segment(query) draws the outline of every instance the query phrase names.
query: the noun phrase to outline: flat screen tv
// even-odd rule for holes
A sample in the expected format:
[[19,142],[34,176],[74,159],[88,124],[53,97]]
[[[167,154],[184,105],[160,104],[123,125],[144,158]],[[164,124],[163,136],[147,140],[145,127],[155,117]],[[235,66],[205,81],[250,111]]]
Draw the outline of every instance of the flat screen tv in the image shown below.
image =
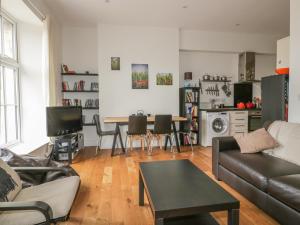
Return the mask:
[[46,111],[47,123],[47,135],[48,137],[52,137],[61,136],[73,133],[75,133],[82,130],[83,125],[82,122],[82,107],[47,107]]

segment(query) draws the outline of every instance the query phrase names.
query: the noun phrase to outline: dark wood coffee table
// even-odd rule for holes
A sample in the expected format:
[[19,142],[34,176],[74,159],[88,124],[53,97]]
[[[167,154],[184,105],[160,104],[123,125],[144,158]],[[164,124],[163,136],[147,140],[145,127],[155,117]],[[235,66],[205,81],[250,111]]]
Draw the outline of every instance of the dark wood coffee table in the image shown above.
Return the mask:
[[222,211],[228,210],[228,225],[239,225],[239,209],[240,205],[238,200],[233,197],[203,172],[199,169],[189,160],[173,160],[168,161],[144,162],[140,163],[139,176],[139,205],[144,206],[144,191],[145,189],[149,201],[156,225],[214,225],[218,224],[208,212]]

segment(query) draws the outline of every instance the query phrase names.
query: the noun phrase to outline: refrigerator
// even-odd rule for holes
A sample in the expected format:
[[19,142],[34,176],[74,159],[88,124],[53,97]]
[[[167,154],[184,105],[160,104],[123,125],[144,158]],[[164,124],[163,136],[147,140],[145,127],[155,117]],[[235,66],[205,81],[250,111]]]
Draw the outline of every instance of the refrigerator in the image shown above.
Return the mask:
[[288,119],[288,95],[289,75],[273,75],[271,76],[263,77],[261,81],[261,87],[262,109],[262,124],[268,121],[272,122],[276,120],[280,120],[287,121]]

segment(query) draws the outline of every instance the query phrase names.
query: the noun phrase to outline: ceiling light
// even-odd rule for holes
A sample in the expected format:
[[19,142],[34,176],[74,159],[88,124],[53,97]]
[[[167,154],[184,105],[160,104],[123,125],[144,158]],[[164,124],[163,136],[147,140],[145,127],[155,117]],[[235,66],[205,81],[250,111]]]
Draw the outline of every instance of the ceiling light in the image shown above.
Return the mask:
[[189,8],[187,7],[189,6],[185,5],[181,7],[184,9]]
[[105,3],[110,3],[110,0],[105,0]]
[[240,26],[240,24],[238,23],[236,24],[234,25],[236,26]]

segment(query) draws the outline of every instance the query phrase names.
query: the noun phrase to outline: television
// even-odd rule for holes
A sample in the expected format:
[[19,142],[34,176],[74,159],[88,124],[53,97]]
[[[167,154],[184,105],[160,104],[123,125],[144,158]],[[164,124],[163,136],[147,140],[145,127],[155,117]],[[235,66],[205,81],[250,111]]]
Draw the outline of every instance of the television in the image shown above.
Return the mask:
[[83,125],[82,120],[82,107],[74,107],[70,106],[66,107],[62,106],[63,107],[60,106],[56,107],[47,107],[46,111],[47,123],[47,135],[48,137],[52,137],[61,136],[73,133],[75,133],[82,130]]

